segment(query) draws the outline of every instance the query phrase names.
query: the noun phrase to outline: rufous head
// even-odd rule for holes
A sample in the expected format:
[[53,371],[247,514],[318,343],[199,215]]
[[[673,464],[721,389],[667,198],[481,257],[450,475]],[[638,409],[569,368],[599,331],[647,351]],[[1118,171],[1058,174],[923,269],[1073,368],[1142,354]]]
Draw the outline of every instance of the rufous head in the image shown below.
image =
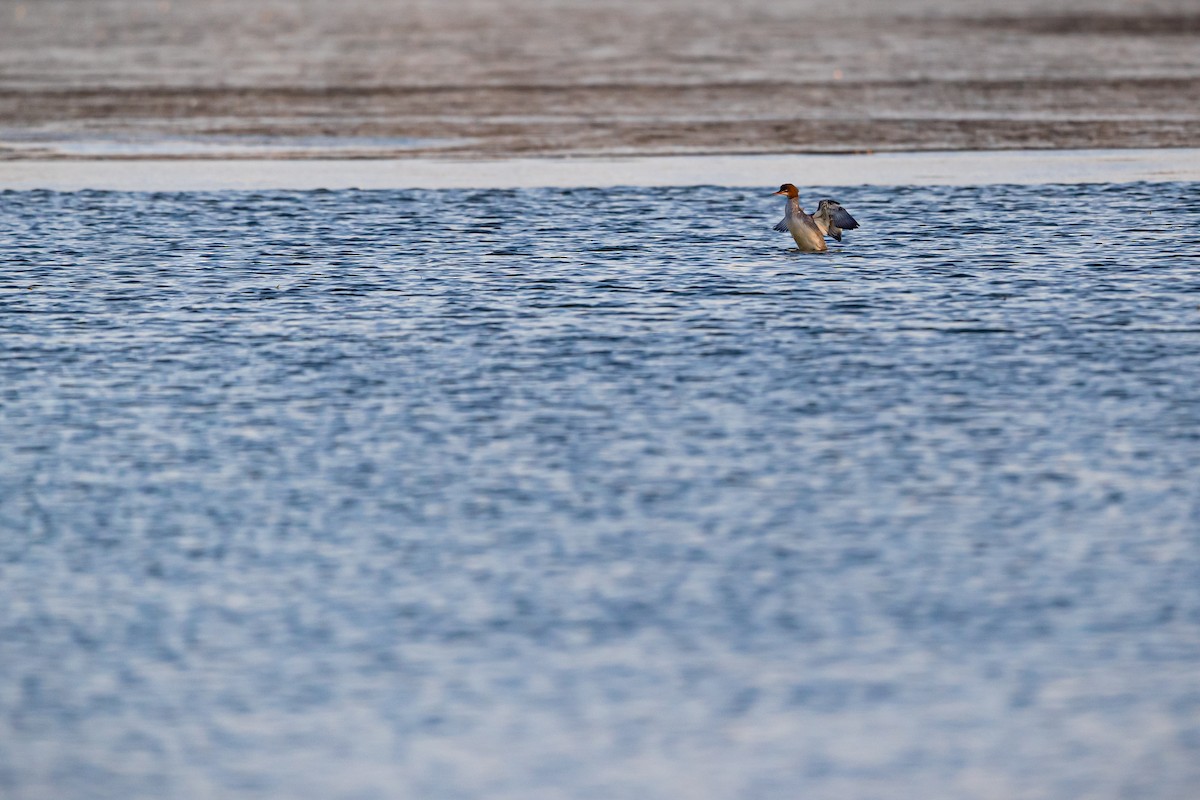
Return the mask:
[[784,183],[777,192],[771,193],[774,195],[785,195],[790,198],[798,198],[799,194],[797,187],[789,183]]

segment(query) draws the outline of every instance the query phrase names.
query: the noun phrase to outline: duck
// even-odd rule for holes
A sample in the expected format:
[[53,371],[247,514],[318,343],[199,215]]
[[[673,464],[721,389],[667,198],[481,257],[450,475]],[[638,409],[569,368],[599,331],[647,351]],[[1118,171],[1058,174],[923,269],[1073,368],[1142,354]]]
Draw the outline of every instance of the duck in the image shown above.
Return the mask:
[[825,235],[830,235],[840,242],[843,230],[851,230],[858,227],[858,223],[838,202],[828,199],[820,201],[816,215],[808,215],[799,204],[799,192],[796,186],[786,182],[772,195],[783,195],[787,197],[784,218],[774,226],[774,230],[781,232],[790,232],[801,252],[824,252],[828,249],[825,240]]

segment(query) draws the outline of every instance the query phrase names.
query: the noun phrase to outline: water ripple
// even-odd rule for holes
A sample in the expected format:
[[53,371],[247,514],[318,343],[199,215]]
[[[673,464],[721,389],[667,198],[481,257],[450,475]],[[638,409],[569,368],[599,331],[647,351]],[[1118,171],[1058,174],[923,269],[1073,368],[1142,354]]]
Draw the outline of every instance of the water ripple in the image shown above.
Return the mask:
[[904,796],[1181,798],[1200,781],[1200,330],[1197,186],[1136,184],[1110,187],[839,188],[832,191],[863,224],[823,256],[800,254],[770,228],[780,209],[761,189],[172,193],[0,192],[0,793],[7,797],[814,798]]

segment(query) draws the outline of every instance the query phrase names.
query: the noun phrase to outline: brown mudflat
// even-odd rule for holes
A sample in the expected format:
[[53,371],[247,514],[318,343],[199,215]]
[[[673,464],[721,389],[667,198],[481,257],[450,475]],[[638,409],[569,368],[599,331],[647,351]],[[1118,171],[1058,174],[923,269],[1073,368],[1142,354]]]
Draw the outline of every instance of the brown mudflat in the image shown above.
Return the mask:
[[184,155],[315,156],[335,151],[343,157],[845,152],[883,150],[1200,146],[1200,13],[1191,0],[1133,3],[1081,0],[1004,3],[841,0],[837,3],[706,0],[577,2],[542,0],[395,2],[388,0],[310,0],[246,2],[161,0],[26,0],[0,9],[0,158],[56,158],[84,153],[109,157]]

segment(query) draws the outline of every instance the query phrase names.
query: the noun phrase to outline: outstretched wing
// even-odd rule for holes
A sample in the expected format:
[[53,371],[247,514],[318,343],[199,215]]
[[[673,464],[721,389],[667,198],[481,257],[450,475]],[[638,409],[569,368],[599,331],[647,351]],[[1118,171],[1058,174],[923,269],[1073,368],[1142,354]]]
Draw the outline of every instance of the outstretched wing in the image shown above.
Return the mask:
[[786,217],[778,223],[773,227],[773,231],[789,233],[789,229],[787,226],[787,219]]
[[821,205],[827,206],[829,211],[829,216],[832,222],[836,227],[847,230],[854,230],[860,226],[857,222],[839,203],[833,200],[822,200]]
[[835,224],[840,228],[847,230],[852,230],[859,227],[859,223],[843,208],[839,207],[832,213],[832,218]]

